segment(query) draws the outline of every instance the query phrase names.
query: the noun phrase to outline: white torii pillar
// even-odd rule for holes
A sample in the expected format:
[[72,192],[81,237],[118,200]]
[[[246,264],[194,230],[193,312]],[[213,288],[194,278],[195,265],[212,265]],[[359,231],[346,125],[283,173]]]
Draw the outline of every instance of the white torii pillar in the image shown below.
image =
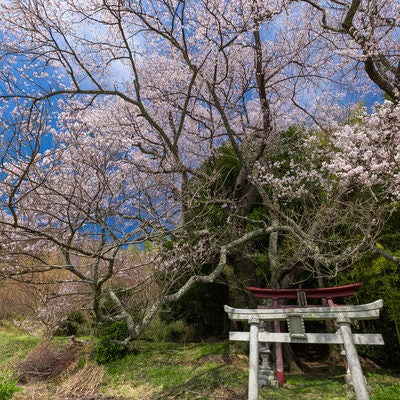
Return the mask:
[[260,320],[255,315],[249,318],[248,322],[250,326],[249,349],[249,369],[248,392],[248,400],[258,400],[258,380],[259,348],[259,342],[258,337]]

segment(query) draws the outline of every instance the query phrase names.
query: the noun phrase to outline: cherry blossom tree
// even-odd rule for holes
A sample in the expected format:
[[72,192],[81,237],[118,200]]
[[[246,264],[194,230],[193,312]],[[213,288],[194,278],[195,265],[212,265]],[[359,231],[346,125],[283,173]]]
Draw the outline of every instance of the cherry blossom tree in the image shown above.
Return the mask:
[[[213,1],[153,0],[149,1],[95,0],[83,1],[11,0],[1,6],[0,85],[2,103],[1,182],[1,241],[6,265],[4,276],[20,279],[34,272],[62,271],[72,293],[85,294],[96,319],[126,319],[131,340],[139,335],[162,305],[177,299],[198,282],[214,282],[223,272],[229,260],[246,251],[246,245],[262,238],[268,241],[269,266],[274,273],[273,286],[281,286],[301,261],[323,264],[329,273],[341,263],[348,263],[373,242],[371,231],[379,232],[382,212],[372,194],[363,204],[353,201],[350,207],[342,208],[352,174],[361,186],[373,188],[354,171],[358,158],[348,159],[349,170],[341,170],[335,155],[346,152],[356,133],[375,136],[380,123],[393,127],[382,113],[379,124],[373,127],[376,116],[363,116],[370,128],[338,126],[346,97],[357,86],[359,94],[374,81],[396,104],[398,79],[393,64],[398,58],[398,20],[392,19],[390,8],[380,7],[375,28],[368,38],[368,43],[377,42],[374,54],[367,53],[366,39],[355,40],[363,31],[372,6],[362,8],[356,1],[325,2],[278,0],[263,3],[255,0]],[[295,125],[302,126],[311,140],[300,147],[308,159],[292,163],[291,174],[283,176],[277,163],[271,161],[280,150],[282,132]],[[335,182],[335,194],[319,200],[317,214],[308,209],[310,220],[290,216],[286,198],[302,200],[316,180],[324,190]],[[330,247],[339,215],[359,215],[357,233],[363,239]],[[222,146],[229,148],[238,165],[230,191],[225,190],[220,178],[223,169],[218,160]],[[284,236],[291,245],[297,263],[278,260],[278,244]],[[316,129],[331,140],[336,151],[325,153],[312,141]],[[141,291],[141,317],[135,321],[126,299],[135,299]],[[222,212],[222,225],[212,230],[204,221],[213,220],[213,206]],[[103,315],[102,303],[107,295],[116,305],[112,315]],[[266,211],[261,219],[250,216],[260,196]],[[387,190],[393,195],[397,175],[385,170],[393,178]],[[17,262],[23,257],[30,258],[29,268]],[[329,226],[330,232],[319,242],[324,226]],[[128,252],[150,243],[147,251]],[[125,285],[122,291],[115,290],[114,283]],[[381,146],[371,137],[371,146]],[[398,160],[393,161],[390,168],[397,168]],[[361,217],[369,209],[368,221]],[[378,75],[392,86],[383,85]],[[174,243],[171,249],[164,246],[166,242]],[[322,152],[314,161],[313,152]],[[366,66],[361,72],[358,62]]]
[[[303,267],[320,277],[322,271],[314,265],[324,266],[323,276],[332,277],[356,261],[365,250],[372,249],[383,254],[375,245],[385,222],[398,209],[399,165],[399,150],[398,107],[387,101],[382,105],[378,105],[372,114],[367,114],[365,109],[358,110],[357,119],[350,124],[342,124],[332,128],[328,136],[326,132],[300,132],[288,138],[297,140],[284,147],[276,156],[258,163],[252,176],[265,205],[266,209],[275,209],[280,218],[293,228],[294,235],[299,235],[292,250],[285,253],[289,258],[285,263],[290,269],[300,261]],[[395,257],[385,254],[390,259],[395,262]],[[288,273],[286,268],[277,273]]]
[[[358,0],[333,1],[305,0],[303,1],[313,7],[319,16],[319,23],[323,33],[328,39],[332,39],[334,44],[333,50],[337,54],[344,55],[355,64],[362,66],[368,76],[377,86],[397,103],[400,97],[399,33],[400,20],[399,15],[400,3],[396,0],[388,1],[370,0],[366,1]],[[340,38],[340,42],[334,38]]]

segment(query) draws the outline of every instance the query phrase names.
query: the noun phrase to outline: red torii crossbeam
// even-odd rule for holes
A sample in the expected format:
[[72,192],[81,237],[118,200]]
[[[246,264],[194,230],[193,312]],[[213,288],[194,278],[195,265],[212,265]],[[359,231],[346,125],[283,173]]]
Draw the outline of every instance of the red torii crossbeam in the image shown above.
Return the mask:
[[329,302],[335,298],[341,298],[350,296],[355,294],[359,288],[364,283],[357,283],[340,286],[323,288],[312,288],[304,289],[302,288],[286,289],[258,288],[249,286],[245,288],[250,291],[255,298],[267,298],[275,300],[286,299],[298,299],[298,293],[304,293],[308,299],[325,299]]
[[[259,308],[281,308],[280,299],[297,299],[299,304],[298,305],[302,307],[307,306],[307,299],[326,299],[327,305],[331,307],[335,305],[334,300],[336,298],[341,298],[354,295],[362,284],[363,283],[359,282],[353,284],[349,284],[341,286],[322,288],[311,288],[305,289],[301,288],[287,289],[276,289],[270,288],[246,287],[246,289],[250,291],[255,298],[264,299],[272,299],[274,303],[270,306],[261,305]],[[285,382],[283,363],[282,343],[275,343],[276,363],[276,375],[278,383],[282,386]],[[274,329],[276,333],[280,332],[280,321],[274,321]]]

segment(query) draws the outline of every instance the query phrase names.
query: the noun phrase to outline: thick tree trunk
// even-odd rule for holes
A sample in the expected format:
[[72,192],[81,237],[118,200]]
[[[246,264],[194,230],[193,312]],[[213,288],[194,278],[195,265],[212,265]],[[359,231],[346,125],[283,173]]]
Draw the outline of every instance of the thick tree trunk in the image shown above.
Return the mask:
[[[277,231],[270,234],[269,238],[268,255],[269,263],[271,274],[271,286],[274,288],[280,288],[279,277],[279,272],[280,266],[279,268],[278,251],[278,233]],[[272,215],[271,220],[271,226],[275,227],[279,225],[279,217],[276,215]]]
[[[338,345],[330,344],[329,349],[328,361],[331,366],[332,373],[335,374],[337,367],[340,363],[343,358],[341,355],[341,350]],[[317,261],[313,264],[317,275],[317,279],[318,287],[321,288],[325,287],[323,276],[321,271],[319,263]],[[325,322],[326,328],[328,332],[333,332],[336,330],[335,323],[331,320],[326,320]],[[328,305],[327,299],[322,299],[323,305]]]

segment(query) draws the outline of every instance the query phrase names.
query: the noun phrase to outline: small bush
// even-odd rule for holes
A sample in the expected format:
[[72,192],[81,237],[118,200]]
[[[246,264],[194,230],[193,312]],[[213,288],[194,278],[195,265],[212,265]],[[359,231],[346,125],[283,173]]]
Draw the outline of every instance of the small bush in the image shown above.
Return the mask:
[[82,313],[78,311],[77,311],[70,313],[67,318],[60,323],[58,328],[55,333],[56,336],[66,336],[77,335],[79,331],[83,326],[85,322],[85,319]]
[[97,363],[102,364],[124,357],[127,352],[127,346],[115,342],[124,340],[128,335],[128,331],[127,326],[125,321],[117,321],[112,324],[104,329],[100,334],[100,338],[96,346],[95,353],[95,359]]
[[14,393],[15,393],[21,390],[21,389],[16,386],[17,382],[18,381],[14,378],[13,378],[11,374],[6,371],[2,371],[4,372],[0,372],[0,400],[9,400],[13,398]]
[[167,342],[169,341],[181,343],[186,342],[190,342],[194,341],[195,337],[195,332],[194,328],[190,326],[182,320],[180,320],[169,322],[164,321],[158,318],[156,318],[146,330],[142,336],[142,339],[157,342]]

